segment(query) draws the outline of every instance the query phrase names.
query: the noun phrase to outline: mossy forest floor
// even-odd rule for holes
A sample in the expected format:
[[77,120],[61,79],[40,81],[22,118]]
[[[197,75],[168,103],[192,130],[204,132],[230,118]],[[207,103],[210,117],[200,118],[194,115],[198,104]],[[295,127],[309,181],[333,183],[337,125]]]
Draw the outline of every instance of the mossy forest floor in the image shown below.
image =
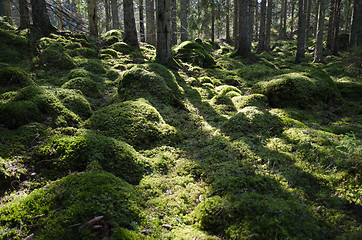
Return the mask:
[[117,31],[111,31],[95,44],[84,35],[67,32],[40,39],[36,54],[31,54],[25,32],[19,33],[4,25],[0,31],[0,239],[23,239],[31,235],[36,239],[306,239],[362,239],[361,161],[362,157],[361,106],[362,87],[361,76],[362,48],[342,53],[337,57],[326,57],[323,64],[312,63],[312,56],[308,52],[304,63],[297,65],[292,64],[296,49],[294,41],[275,42],[272,52],[257,55],[253,62],[233,56],[232,48],[225,43],[215,44],[206,41],[186,42],[173,49],[177,66],[170,69],[153,62],[155,51],[153,46],[141,42],[139,51],[135,51],[121,41],[122,35]]

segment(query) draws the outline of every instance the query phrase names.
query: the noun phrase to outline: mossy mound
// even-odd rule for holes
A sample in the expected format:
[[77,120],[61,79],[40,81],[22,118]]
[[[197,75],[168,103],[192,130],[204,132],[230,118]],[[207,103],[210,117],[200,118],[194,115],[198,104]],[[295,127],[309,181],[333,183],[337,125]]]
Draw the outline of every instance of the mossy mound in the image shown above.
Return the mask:
[[[102,235],[110,236],[114,228],[120,227],[133,229],[132,222],[139,222],[138,198],[137,194],[131,185],[109,173],[99,172],[91,172],[71,175],[49,184],[45,187],[34,191],[26,196],[20,196],[0,208],[1,239],[24,239],[19,236],[26,236],[33,234],[36,239],[98,239]],[[90,224],[89,221],[99,216],[104,217],[100,221]],[[100,230],[94,230],[93,225],[102,226]]]
[[0,68],[0,86],[3,87],[24,87],[30,85],[35,85],[34,81],[30,78],[29,74],[24,70],[20,68],[14,67],[3,67],[5,68]]
[[75,68],[77,69],[73,69],[68,73],[67,78],[68,79],[70,80],[78,77],[89,78],[94,78],[94,75],[90,72],[86,70],[83,68]]
[[28,46],[29,48],[28,40],[24,37],[18,35],[9,31],[0,28],[0,62],[18,64],[25,61],[28,53]]
[[264,135],[274,135],[280,133],[283,129],[283,123],[279,117],[268,112],[260,109],[256,107],[250,106],[252,107],[245,107],[223,124],[222,128],[226,133],[235,138],[238,138],[247,135],[259,134]]
[[56,69],[67,70],[71,69],[75,67],[75,64],[73,60],[69,55],[65,53],[65,50],[60,43],[54,42],[56,43],[51,44],[46,48],[42,51],[38,57],[39,63],[39,67],[43,68],[44,69],[51,69],[55,68]]
[[266,96],[262,94],[249,94],[251,95],[240,96],[236,96],[232,98],[232,100],[236,108],[239,110],[245,107],[250,106],[254,106],[262,108],[266,108],[264,107],[268,106],[268,100]]
[[88,78],[81,77],[77,77],[70,80],[64,84],[63,83],[62,88],[71,89],[77,89],[81,91],[84,95],[93,98],[98,98],[102,95],[96,82]]
[[[44,144],[36,149],[34,158],[34,164],[44,173],[48,172],[47,175],[52,176],[58,176],[70,171],[84,171],[88,167],[96,162],[105,171],[110,172],[128,182],[133,184],[137,184],[143,175],[143,168],[144,158],[134,150],[134,148],[126,143],[118,140],[97,134],[89,130],[79,130],[72,128],[66,128],[55,131],[53,136]],[[51,160],[43,162],[44,159]]]
[[114,58],[118,58],[118,53],[117,51],[113,49],[107,48],[108,49],[104,49],[100,50],[100,54],[107,54],[113,57]]
[[65,125],[74,126],[80,123],[80,118],[76,114],[72,112],[64,106],[61,102],[53,93],[53,92],[44,88],[36,86],[30,86],[22,89],[18,92],[18,94],[11,99],[11,102],[22,101],[29,101],[35,104],[39,110],[42,114],[41,120],[47,122],[52,125],[59,126],[67,126]]
[[214,67],[216,63],[215,62],[213,57],[205,50],[203,46],[195,42],[191,41],[185,41],[175,48],[175,58],[201,67],[210,68]]
[[64,106],[79,116],[83,119],[85,119],[89,118],[92,114],[92,110],[90,104],[83,95],[81,91],[80,90],[66,89],[56,89],[54,92],[56,96],[60,99]]
[[86,121],[86,126],[93,129],[97,129],[105,133],[105,135],[117,138],[126,142],[137,148],[152,146],[161,143],[172,144],[179,141],[180,137],[178,131],[173,127],[165,123],[163,119],[157,110],[146,102],[142,100],[135,101],[128,101],[117,104],[113,104],[103,108],[95,112],[90,119]]
[[257,93],[261,93],[267,96],[270,105],[274,107],[297,107],[303,109],[312,108],[321,103],[328,104],[332,104],[340,99],[340,94],[333,82],[329,77],[318,71],[315,71],[311,73],[290,73],[277,76],[269,81],[262,81],[253,86],[253,91]]
[[84,58],[98,58],[98,54],[97,50],[92,48],[81,47],[71,50],[67,50],[66,53],[72,57],[76,57],[76,56]]
[[127,44],[123,42],[118,42],[113,44],[108,48],[110,48],[120,53],[124,54],[128,54],[132,53],[133,50],[132,47]]
[[352,78],[348,77],[342,77],[344,78],[337,79],[335,82],[335,83],[341,94],[345,99],[350,100],[360,100],[362,95],[362,82]]
[[238,68],[237,75],[246,80],[250,80],[254,81],[258,79],[273,76],[281,73],[280,72],[280,71],[270,66],[266,66],[266,65],[262,63],[258,63],[256,64],[243,66],[243,67],[239,69]]
[[167,82],[159,75],[153,72],[145,70],[144,67],[137,65],[129,70],[125,71],[121,77],[119,82],[118,91],[119,96],[123,100],[135,100],[139,98],[145,98],[154,104],[154,101],[175,106],[181,106],[180,101],[176,98],[174,93],[167,83],[168,82],[173,88],[178,87],[169,83],[174,83],[171,79],[167,79]]
[[13,102],[9,102],[4,104],[0,104],[0,124],[2,124],[11,129],[18,128],[18,127],[34,121],[38,121],[41,120],[41,115],[37,105],[30,101],[15,101]]
[[106,73],[105,67],[103,65],[102,61],[98,59],[88,59],[84,61],[81,61],[80,63],[80,67],[82,67],[86,70],[92,73],[97,74],[102,74]]
[[123,33],[119,30],[111,30],[107,32],[102,36],[103,43],[107,46],[109,46],[122,40],[123,36]]

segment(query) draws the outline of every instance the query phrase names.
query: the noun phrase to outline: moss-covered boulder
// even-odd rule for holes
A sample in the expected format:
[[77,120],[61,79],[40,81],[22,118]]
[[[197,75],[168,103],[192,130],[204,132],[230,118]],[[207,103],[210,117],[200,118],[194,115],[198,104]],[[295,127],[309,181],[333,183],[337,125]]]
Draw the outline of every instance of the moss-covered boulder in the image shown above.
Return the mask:
[[135,101],[128,101],[117,104],[113,104],[103,108],[95,112],[90,119],[87,119],[86,126],[90,128],[99,130],[106,135],[122,140],[132,145],[137,148],[153,146],[159,143],[163,143],[170,144],[174,142],[178,142],[180,138],[178,131],[173,127],[167,124],[157,110],[142,99]]
[[89,118],[92,114],[92,110],[90,104],[83,95],[81,91],[80,90],[70,89],[56,89],[54,92],[56,96],[60,99],[64,106],[79,116],[83,119],[85,119]]
[[106,73],[105,67],[103,65],[102,61],[98,59],[88,59],[80,62],[80,67],[82,67],[86,70],[92,73],[97,74],[102,74]]
[[[22,239],[26,236],[33,234],[34,238],[41,240],[50,239],[98,239],[102,236],[111,237],[113,230],[122,227],[130,230],[134,229],[132,223],[139,221],[138,199],[138,195],[131,185],[109,173],[100,172],[96,172],[80,173],[68,176],[57,181],[52,182],[43,188],[34,191],[28,195],[23,195],[6,204],[0,208],[0,237],[3,239]],[[100,216],[101,219],[91,224],[90,221]]]
[[125,54],[129,54],[133,51],[132,47],[127,44],[123,42],[117,42],[113,44],[109,47],[109,48],[114,50],[120,53]]
[[26,86],[35,84],[34,82],[26,71],[20,68],[14,67],[3,67],[5,68],[0,68],[0,86],[3,87],[24,87]]
[[[163,104],[167,104],[177,106],[181,106],[180,100],[179,102],[171,88],[176,89],[177,86],[171,78],[167,78],[167,83],[163,77],[153,72],[145,70],[143,66],[136,66],[124,72],[120,79],[118,89],[118,94],[122,100],[134,100],[140,98],[145,98],[153,103],[158,102],[162,102]],[[175,94],[179,93],[178,88]]]
[[[49,138],[47,142],[36,149],[34,158],[34,164],[49,176],[60,176],[69,171],[84,171],[88,167],[96,162],[103,170],[110,172],[128,182],[135,184],[141,179],[143,172],[144,157],[136,152],[133,147],[124,142],[95,133],[89,130],[79,130],[72,128],[66,128],[55,131],[53,136]],[[42,161],[45,159],[50,159],[53,161]]]
[[38,121],[41,120],[41,114],[37,106],[37,105],[30,101],[16,101],[12,102],[9,102],[4,104],[0,104],[0,124],[2,124],[11,129],[18,128],[18,127],[34,121]]
[[267,96],[270,105],[274,107],[296,107],[304,109],[307,108],[312,108],[319,104],[332,104],[340,100],[340,94],[332,80],[328,75],[321,71],[314,71],[309,73],[290,73],[277,76],[268,81],[263,81],[256,84],[253,88],[254,92],[263,94]]
[[18,64],[28,60],[26,56],[27,56],[29,48],[28,40],[24,37],[18,35],[10,31],[5,30],[0,28],[0,62]]
[[108,48],[100,50],[100,54],[107,54],[113,57],[114,58],[118,58],[118,54],[119,54],[116,50]]
[[342,96],[347,100],[360,100],[362,95],[362,83],[360,80],[349,77],[344,77],[336,80],[335,83]]
[[77,89],[81,91],[84,95],[93,98],[97,98],[101,97],[101,92],[100,92],[98,84],[92,80],[88,78],[82,77],[77,77],[70,80],[62,85],[62,88],[71,89]]
[[183,60],[181,61],[192,63],[192,64],[207,68],[211,68],[215,66],[215,62],[213,57],[205,50],[203,46],[195,42],[191,41],[185,41],[175,48],[175,58],[178,59]]
[[109,46],[122,40],[123,36],[123,33],[119,30],[111,30],[107,32],[102,36],[103,43],[107,46]]
[[83,68],[76,68],[74,69],[73,69],[68,73],[67,78],[68,79],[70,80],[78,77],[89,78],[94,78],[94,75],[90,72],[86,70]]
[[60,43],[55,42],[43,50],[38,57],[39,62],[39,66],[44,69],[50,69],[54,68],[56,69],[67,70],[71,69],[75,67],[75,64],[72,58],[66,53],[65,54],[65,50],[63,47]]
[[223,124],[222,128],[226,133],[235,138],[239,138],[248,135],[260,134],[261,135],[274,135],[280,133],[283,129],[283,124],[280,118],[277,116],[253,106],[249,107],[246,107],[242,109],[236,114],[228,120]]
[[266,96],[262,94],[249,94],[251,95],[237,96],[233,97],[232,100],[232,101],[237,109],[239,110],[245,107],[250,106],[254,106],[262,108],[266,108],[264,107],[268,106],[268,100]]

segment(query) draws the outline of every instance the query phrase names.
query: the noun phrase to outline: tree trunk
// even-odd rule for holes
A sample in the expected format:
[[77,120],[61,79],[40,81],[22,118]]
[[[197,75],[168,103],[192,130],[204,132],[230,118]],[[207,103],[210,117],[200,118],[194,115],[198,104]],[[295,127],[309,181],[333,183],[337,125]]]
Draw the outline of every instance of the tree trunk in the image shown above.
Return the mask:
[[5,5],[5,1],[1,0],[0,3],[0,17],[8,16],[7,15],[6,6]]
[[293,39],[294,33],[294,17],[295,5],[295,1],[293,0],[290,1],[292,2],[291,5],[292,3],[291,10],[291,25],[290,29],[291,27],[290,31],[291,30],[290,34],[290,38]]
[[180,3],[180,9],[181,13],[180,17],[181,25],[181,41],[187,41],[188,39],[188,31],[187,16],[188,0],[181,0]]
[[154,31],[155,27],[154,22],[154,1],[152,0],[146,0],[146,42],[150,44],[155,45],[155,40]]
[[104,2],[105,12],[105,23],[106,31],[109,31],[110,29],[110,23],[111,19],[110,21],[111,17],[110,19],[111,14],[110,13],[110,9],[109,0],[105,0]]
[[[254,0],[254,2],[255,6],[255,39],[258,39],[259,35],[258,36],[259,32],[259,26],[258,22],[259,16],[260,14],[258,10],[259,6],[259,4],[258,0]],[[250,0],[252,1],[253,1],[253,0]]]
[[[250,45],[254,37],[254,19],[255,15],[254,13],[254,9],[256,9],[256,6],[253,1],[249,1],[248,11],[249,19],[249,34],[248,34],[250,38],[249,39]],[[256,25],[257,25],[257,19],[255,18]],[[255,38],[256,40],[256,35]]]
[[324,26],[325,6],[325,1],[323,0],[319,0],[318,5],[318,15],[316,39],[315,49],[314,56],[314,62],[321,62],[323,58],[323,40]]
[[156,58],[158,62],[164,65],[167,65],[170,61],[172,57],[171,44],[171,31],[170,24],[171,26],[170,5],[170,0],[157,0],[157,41],[156,54]]
[[307,4],[306,17],[306,36],[305,38],[307,45],[309,40],[310,34],[310,28],[311,10],[312,1],[311,0],[307,0]]
[[238,25],[239,15],[238,0],[234,0],[234,10],[233,27],[233,35],[234,45],[236,49],[238,46],[238,35],[239,29]]
[[297,49],[295,63],[297,64],[301,62],[302,58],[304,58],[305,54],[305,26],[306,22],[305,13],[305,5],[304,1],[306,0],[299,0],[298,7],[299,7],[298,14],[298,28],[297,45]]
[[144,10],[144,5],[143,0],[139,0],[139,16],[140,32],[140,38],[141,42],[145,42],[145,37],[144,20],[144,13],[143,8]]
[[133,0],[123,0],[124,20],[124,42],[133,47],[138,49],[139,47],[137,36],[136,26],[135,22],[134,13]]
[[172,17],[171,15],[172,23],[172,34],[171,39],[172,45],[177,45],[177,7],[176,0],[172,0]]
[[215,32],[215,8],[214,4],[215,5],[213,1],[212,0],[211,7],[211,41],[214,42],[215,38],[214,40]]
[[271,40],[270,37],[271,33],[272,15],[273,0],[268,0],[268,5],[267,9],[266,22],[265,41],[265,49],[266,51],[270,51]]
[[48,16],[46,4],[44,0],[31,0],[32,12],[33,26],[36,32],[37,31],[40,35],[44,36],[48,35],[51,33],[56,31],[55,27],[50,23],[49,14]]
[[58,23],[59,27],[58,28],[59,30],[63,30],[63,13],[62,15],[63,10],[61,0],[57,0],[57,9]]
[[351,20],[351,5],[352,1],[351,0],[347,0],[349,1],[346,1],[346,5],[345,14],[346,14],[345,21],[345,25],[344,29],[345,33],[349,33],[350,31],[349,32]]
[[262,0],[261,2],[260,11],[260,28],[259,35],[258,52],[259,53],[263,52],[265,49],[265,29],[266,11],[266,0]]
[[230,9],[229,0],[226,0],[226,41],[227,43],[231,43],[230,30],[230,16],[229,18]]
[[333,33],[334,37],[333,44],[333,55],[338,55],[338,42],[339,28],[340,20],[341,4],[341,0],[336,0],[335,8],[334,21],[334,29]]
[[14,25],[12,18],[12,14],[11,9],[10,0],[6,0],[7,17],[7,19],[10,25]]
[[239,33],[238,48],[236,54],[243,57],[249,57],[251,52],[251,50],[249,42],[250,37],[248,36],[249,32],[248,27],[249,29],[249,22],[248,24],[249,19],[248,12],[249,0],[239,0]]
[[362,6],[360,0],[354,0],[353,7],[353,9],[351,21],[351,27],[349,43],[350,47],[361,46],[362,44],[362,23],[361,25],[362,17]]
[[335,2],[335,0],[331,0],[330,8],[329,13],[328,29],[327,38],[326,47],[331,50],[333,46],[333,39],[334,27],[333,29],[334,24]]
[[19,0],[19,6],[20,22],[19,29],[25,29],[30,27],[30,18],[28,4],[27,0]]
[[287,5],[287,0],[282,0],[281,12],[280,17],[280,29],[279,33],[280,35],[280,39],[285,40],[286,38],[286,30],[285,26],[286,26],[284,22],[286,21],[286,12],[287,8],[286,3]]
[[118,29],[120,28],[119,19],[118,4],[117,0],[111,0],[111,4],[112,18],[112,29]]

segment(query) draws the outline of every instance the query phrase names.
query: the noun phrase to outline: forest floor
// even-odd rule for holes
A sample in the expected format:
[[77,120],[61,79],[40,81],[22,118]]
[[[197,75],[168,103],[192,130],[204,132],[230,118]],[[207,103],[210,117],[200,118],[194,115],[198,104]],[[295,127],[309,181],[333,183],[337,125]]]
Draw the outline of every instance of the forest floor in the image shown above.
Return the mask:
[[28,236],[41,239],[360,239],[362,235],[361,162],[362,156],[362,107],[361,48],[343,52],[338,56],[327,56],[324,63],[312,63],[312,53],[307,52],[304,62],[298,65],[293,64],[296,49],[294,40],[274,42],[272,52],[259,54],[251,61],[233,56],[233,48],[226,44],[197,40],[182,43],[174,49],[175,61],[170,69],[154,62],[155,50],[153,46],[141,42],[139,51],[135,51],[121,41],[122,34],[118,31],[107,32],[96,44],[82,34],[63,32],[40,40],[36,49],[37,55],[31,53],[26,31],[19,33],[3,24],[0,31],[0,239],[23,239]]

